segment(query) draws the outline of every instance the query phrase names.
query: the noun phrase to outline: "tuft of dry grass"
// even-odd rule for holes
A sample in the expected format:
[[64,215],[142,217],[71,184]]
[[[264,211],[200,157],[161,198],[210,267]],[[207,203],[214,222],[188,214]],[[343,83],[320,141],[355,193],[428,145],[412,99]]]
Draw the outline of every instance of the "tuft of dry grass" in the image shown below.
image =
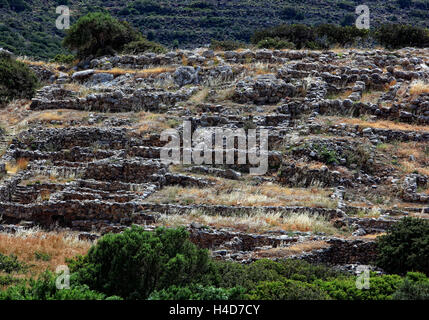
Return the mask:
[[176,69],[173,67],[157,67],[155,68],[144,69],[142,70],[131,69],[113,68],[109,70],[95,70],[96,73],[107,73],[112,74],[115,76],[123,75],[129,73],[127,74],[132,74],[136,76],[136,77],[145,78],[152,76],[158,75],[162,73],[168,72],[172,72]]
[[354,125],[358,125],[365,128],[367,127],[379,129],[388,129],[393,130],[410,131],[425,132],[429,132],[428,126],[415,125],[404,123],[398,123],[391,121],[386,120],[368,121],[357,118],[335,118],[330,120],[335,123],[342,123]]
[[425,93],[429,93],[429,84],[422,80],[416,80],[412,82],[410,86],[409,93],[414,96],[415,95],[419,95]]
[[[7,255],[16,255],[18,259],[30,266],[28,276],[38,275],[48,269],[54,272],[57,266],[65,264],[66,259],[75,257],[77,255],[82,255],[87,253],[92,244],[91,242],[79,240],[77,236],[73,234],[69,234],[62,232],[44,232],[34,227],[34,229],[22,230],[14,234],[0,233],[0,253]],[[44,257],[44,259],[40,259],[40,254]]]
[[274,213],[270,212],[268,213],[262,210],[258,209],[250,213],[244,214],[237,216],[226,216],[206,214],[203,210],[195,209],[186,215],[178,214],[161,214],[158,221],[160,225],[175,227],[189,224],[191,222],[196,222],[216,228],[228,228],[244,232],[261,233],[274,230],[313,232],[322,232],[328,234],[338,234],[341,232],[333,226],[328,219],[322,216],[305,212],[286,214],[279,212]]
[[8,174],[15,174],[21,171],[26,169],[28,165],[29,161],[28,159],[24,158],[19,158],[13,163],[10,162],[6,163],[6,170]]
[[206,87],[205,87],[192,96],[189,100],[190,102],[198,104],[204,102],[207,98],[209,94],[209,89]]
[[291,246],[283,247],[272,248],[265,250],[258,250],[253,254],[259,258],[280,258],[295,255],[301,254],[307,252],[324,248],[329,247],[328,243],[324,241],[310,241],[306,242],[293,243]]
[[231,181],[220,179],[214,179],[218,182],[213,187],[205,188],[189,188],[177,186],[170,186],[164,188],[147,199],[159,203],[175,202],[183,204],[201,204],[220,205],[243,206],[252,206],[256,207],[263,206],[298,206],[335,208],[338,203],[329,197],[331,192],[327,190],[319,188],[288,188],[275,184],[269,183],[265,183],[258,186],[247,185],[236,181]]

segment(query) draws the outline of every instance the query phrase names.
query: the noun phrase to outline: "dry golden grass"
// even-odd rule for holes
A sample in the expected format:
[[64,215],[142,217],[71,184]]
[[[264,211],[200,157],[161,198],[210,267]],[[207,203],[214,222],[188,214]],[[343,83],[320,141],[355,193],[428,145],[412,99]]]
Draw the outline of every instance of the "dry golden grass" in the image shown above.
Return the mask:
[[417,172],[424,175],[429,175],[429,166],[421,167],[418,163],[411,161],[403,160],[405,161],[400,161],[401,166],[406,173],[412,173]]
[[427,126],[414,125],[405,123],[398,123],[391,121],[386,120],[368,121],[357,118],[335,118],[329,117],[332,122],[337,123],[344,123],[354,125],[358,125],[362,127],[367,127],[379,129],[384,129],[397,130],[408,131],[429,132],[429,127]]
[[[29,229],[31,230],[22,231],[12,234],[0,233],[0,252],[6,255],[15,254],[20,261],[30,265],[29,274],[26,276],[37,275],[48,269],[55,272],[56,267],[65,264],[67,258],[72,258],[78,255],[86,254],[92,243],[85,241],[81,241],[75,235],[63,233],[49,232],[43,232],[36,229]],[[37,259],[36,253],[43,254],[47,259]]]
[[192,222],[197,222],[203,225],[207,225],[216,228],[225,228],[237,230],[242,232],[261,233],[274,230],[311,232],[322,232],[328,234],[340,234],[340,231],[333,226],[325,217],[304,212],[298,213],[294,213],[282,216],[282,212],[268,213],[260,209],[255,209],[252,213],[241,214],[233,216],[226,216],[207,214],[203,210],[193,209],[188,215],[178,214],[161,214],[157,223],[163,226],[175,227],[187,225]]
[[426,82],[422,80],[416,80],[411,83],[409,91],[412,96],[419,95],[425,93],[429,93],[429,83]]
[[142,111],[136,114],[137,123],[133,127],[136,133],[140,135],[146,133],[159,133],[164,130],[168,129],[172,127],[171,122],[172,121],[168,121],[165,114],[159,114]]
[[331,191],[319,188],[286,188],[276,184],[267,183],[257,186],[247,185],[241,182],[217,179],[215,186],[207,188],[188,188],[177,186],[166,187],[151,196],[148,200],[160,203],[177,202],[183,204],[201,204],[220,205],[243,206],[252,206],[256,207],[263,206],[295,206],[322,207],[335,208],[337,203],[329,197]]
[[112,74],[115,76],[123,75],[129,73],[127,74],[132,74],[136,76],[136,77],[145,78],[167,72],[171,72],[175,71],[175,67],[155,67],[157,68],[153,68],[145,69],[141,70],[131,69],[113,68],[109,70],[95,70],[96,73],[107,73]]
[[60,121],[64,122],[77,121],[81,121],[86,118],[87,118],[89,113],[85,111],[80,111],[64,109],[59,109],[55,110],[37,111],[31,113],[31,114],[19,123],[18,122],[17,128],[25,128],[29,124],[40,121],[45,123],[45,125],[49,125],[49,121]]
[[26,169],[28,165],[29,161],[28,159],[24,158],[20,158],[15,161],[17,162],[10,162],[6,163],[6,170],[8,174],[15,174],[21,171]]
[[26,64],[36,66],[44,66],[51,69],[58,69],[60,65],[56,63],[50,62],[40,61],[36,61],[32,60],[27,57],[18,57],[17,60]]
[[382,91],[367,91],[362,94],[361,102],[368,103],[376,103],[383,93]]
[[200,103],[204,102],[207,98],[209,94],[209,89],[205,87],[192,96],[189,100],[190,102],[195,103]]
[[273,248],[266,250],[259,250],[254,252],[254,256],[261,258],[280,258],[295,255],[301,254],[307,252],[324,248],[329,247],[329,244],[324,241],[311,241],[305,242],[295,243],[289,246],[285,247],[281,247]]

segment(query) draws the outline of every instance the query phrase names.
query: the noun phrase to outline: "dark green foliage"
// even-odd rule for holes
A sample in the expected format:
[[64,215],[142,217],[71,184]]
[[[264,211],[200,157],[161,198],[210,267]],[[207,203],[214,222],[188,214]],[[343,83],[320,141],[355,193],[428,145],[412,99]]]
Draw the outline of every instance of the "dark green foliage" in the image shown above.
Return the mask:
[[34,72],[25,64],[15,60],[7,58],[0,58],[0,105],[13,99],[30,99],[34,95],[38,82]]
[[356,20],[356,16],[352,14],[346,14],[341,21],[341,26],[352,26],[354,25]]
[[220,50],[229,51],[236,50],[245,46],[245,44],[236,41],[230,40],[219,41],[217,40],[212,40],[211,43],[210,48],[216,50]]
[[19,261],[15,255],[10,255],[8,256],[1,253],[0,254],[0,271],[8,273],[23,271],[27,268],[26,267],[25,264]]
[[10,8],[15,11],[18,12],[24,11],[25,10],[30,10],[30,8],[28,4],[23,0],[8,0]]
[[399,4],[400,8],[409,8],[411,6],[412,2],[412,0],[397,0],[398,4]]
[[273,39],[274,38],[265,38],[265,39],[258,42],[256,46],[256,47],[261,48],[280,49],[294,49],[295,47],[293,43],[277,38]]
[[129,43],[124,46],[123,52],[126,53],[133,54],[137,54],[147,52],[159,53],[163,53],[167,52],[166,48],[159,44],[155,42],[149,41],[145,39],[141,39],[143,40],[134,41]]
[[155,291],[150,295],[149,300],[240,300],[244,292],[244,288],[234,288],[228,289],[218,288],[211,286],[204,286],[198,284],[194,285],[183,287],[172,286],[166,289],[159,291]]
[[308,26],[300,24],[294,24],[290,25],[282,25],[272,28],[266,29],[261,31],[257,31],[252,37],[252,43],[256,44],[263,40],[267,38],[278,38],[295,44],[296,48],[299,49],[303,48],[308,42],[315,40],[315,34],[312,28]]
[[398,300],[429,300],[429,279],[424,274],[420,273],[413,272],[409,272],[403,282],[393,296],[393,299]]
[[262,259],[248,265],[244,265],[230,262],[215,262],[211,272],[205,279],[207,285],[212,284],[218,287],[231,288],[238,286],[243,287],[249,290],[255,288],[257,284],[263,281],[282,281],[286,279],[297,280],[305,282],[312,282],[318,279],[325,279],[342,276],[341,273],[323,265],[318,265],[299,260],[287,260],[276,262],[266,259]]
[[303,282],[292,280],[284,280],[282,281],[275,281],[271,282],[265,281],[258,284],[256,288],[252,290],[249,294],[245,296],[245,299],[256,300],[330,300],[329,296],[321,289],[314,285]]
[[304,19],[304,14],[300,11],[295,8],[296,7],[286,6],[280,12],[281,17],[284,19],[293,19],[300,20]]
[[369,281],[370,287],[369,289],[358,289],[356,285],[356,277],[338,278],[326,281],[317,280],[313,283],[328,293],[329,296],[337,300],[387,300],[392,298],[392,296],[399,287],[403,281],[401,277],[397,275],[384,275],[382,276],[371,276]]
[[375,34],[375,38],[384,46],[391,48],[398,48],[410,46],[411,47],[429,47],[429,33],[428,29],[408,25],[394,24],[388,25],[383,25],[376,30]]
[[117,50],[122,50],[125,44],[142,39],[141,34],[136,31],[126,22],[117,20],[106,13],[97,12],[95,13],[90,13],[82,17],[74,24],[69,29],[63,43],[66,48],[76,51],[78,56],[82,58],[94,55],[99,55],[112,54]]
[[74,55],[58,54],[51,60],[54,62],[68,64],[72,64],[75,59]]
[[0,292],[0,300],[105,300],[103,299],[116,300],[120,298],[116,297],[111,297],[107,298],[104,294],[99,293],[89,289],[86,285],[73,285],[74,281],[71,281],[71,288],[60,290],[56,288],[56,277],[50,272],[45,272],[41,277],[36,280],[32,279],[27,283],[20,283],[10,287]]
[[49,261],[51,260],[51,256],[48,253],[37,251],[34,253],[35,257],[36,260]]
[[429,275],[429,221],[422,219],[405,217],[398,223],[394,224],[387,234],[378,238],[378,248],[377,265],[390,273],[403,274],[409,271],[418,271]]
[[162,290],[173,285],[182,286],[195,281],[209,270],[209,258],[207,250],[199,249],[189,241],[187,232],[184,228],[174,229],[159,228],[153,232],[147,232],[141,227],[134,226],[120,234],[109,234],[100,239],[90,250],[87,255],[71,263],[71,270],[77,272],[79,281],[88,285],[93,289],[111,295],[117,295],[130,299],[145,299],[155,290]]

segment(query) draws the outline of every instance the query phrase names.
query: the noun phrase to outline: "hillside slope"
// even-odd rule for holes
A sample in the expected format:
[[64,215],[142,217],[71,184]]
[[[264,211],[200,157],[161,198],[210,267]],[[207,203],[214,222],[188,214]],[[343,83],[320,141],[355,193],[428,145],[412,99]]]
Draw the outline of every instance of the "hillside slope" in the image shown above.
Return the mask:
[[[112,0],[105,1],[97,0],[82,1],[70,0],[0,0],[0,47],[4,47],[18,54],[47,59],[62,51],[61,42],[64,32],[55,28],[56,15],[55,11],[56,5],[65,4],[71,7],[72,22],[88,12],[106,10],[118,18],[127,20],[151,39],[158,41],[167,46],[172,46],[173,42],[184,48],[199,46],[209,43],[211,39],[232,39],[247,42],[254,30],[285,23],[304,23],[308,24],[327,23],[350,23],[355,17],[354,8],[363,2],[358,0],[305,0],[269,0],[265,1],[249,0],[163,0],[159,1],[145,0],[130,1]],[[370,4],[372,25],[395,22],[423,26],[429,26],[429,0],[413,0],[410,6],[401,8],[398,0],[372,0]]]

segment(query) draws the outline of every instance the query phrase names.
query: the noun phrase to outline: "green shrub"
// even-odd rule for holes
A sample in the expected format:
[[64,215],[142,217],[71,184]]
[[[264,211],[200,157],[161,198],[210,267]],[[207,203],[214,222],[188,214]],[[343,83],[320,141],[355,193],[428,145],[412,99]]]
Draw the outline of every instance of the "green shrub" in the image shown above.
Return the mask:
[[369,281],[370,287],[369,289],[358,289],[356,285],[356,277],[338,278],[326,281],[317,280],[313,283],[328,293],[329,296],[337,300],[389,300],[403,281],[401,277],[397,275],[385,275],[383,276],[371,276]]
[[245,297],[246,299],[255,300],[330,300],[329,296],[322,290],[316,286],[303,282],[292,280],[286,280],[282,281],[275,281],[271,282],[265,281],[258,284],[256,288],[248,293]]
[[413,272],[409,272],[403,282],[393,296],[393,299],[398,300],[429,300],[429,279],[424,274],[420,273]]
[[219,50],[230,51],[245,47],[245,44],[236,41],[230,40],[219,41],[217,40],[212,40],[211,43],[210,48],[214,50]]
[[72,286],[68,289],[64,289],[60,290],[56,288],[56,277],[50,272],[44,272],[37,280],[31,279],[26,283],[20,283],[16,285],[8,287],[8,288],[0,292],[0,300],[89,300],[120,299],[117,297],[111,297],[107,298],[104,294],[99,293],[89,289],[86,285],[73,285],[74,281],[70,281]]
[[378,238],[378,246],[377,265],[389,273],[404,274],[409,271],[418,271],[429,275],[429,221],[422,219],[405,217],[398,223],[394,224],[387,234]]
[[75,59],[75,56],[70,54],[69,55],[63,54],[58,54],[51,60],[54,62],[68,64],[72,64]]
[[5,255],[1,253],[0,254],[0,271],[2,271],[8,273],[17,272],[22,271],[26,269],[26,265],[18,260],[18,258],[14,255]]
[[429,46],[429,33],[428,29],[408,25],[392,24],[386,24],[381,26],[376,30],[375,34],[375,38],[384,46],[395,49],[395,48],[408,47],[419,47],[421,48]]
[[33,96],[38,85],[37,79],[33,71],[25,64],[15,60],[3,57],[4,58],[0,58],[0,105],[5,103],[13,99],[31,99]]
[[209,285],[213,284],[218,287],[231,288],[238,286],[245,288],[248,290],[254,289],[259,282],[266,281],[270,282],[277,281],[283,281],[286,279],[297,280],[305,282],[312,282],[318,279],[328,279],[334,277],[339,277],[343,275],[342,273],[326,266],[322,265],[311,264],[305,261],[288,259],[283,261],[276,262],[268,259],[261,259],[248,265],[244,265],[236,263],[219,261],[215,262],[209,275],[207,275],[204,284]]
[[241,299],[244,292],[244,288],[229,288],[231,289],[218,288],[211,286],[205,286],[197,284],[190,286],[182,287],[172,286],[166,289],[159,291],[155,291],[149,296],[149,300],[237,300]]
[[66,36],[63,41],[63,45],[70,50],[76,50],[78,57],[82,58],[94,55],[98,55],[112,54],[116,51],[122,50],[125,44],[143,39],[141,34],[136,31],[126,22],[117,20],[106,13],[95,12],[97,13],[90,13],[82,17],[74,24],[69,29]]
[[124,53],[133,54],[137,54],[147,52],[159,53],[163,53],[167,52],[166,48],[160,44],[155,42],[149,41],[146,39],[141,39],[143,40],[134,41],[129,43],[124,46],[124,50],[123,51]]
[[295,47],[293,43],[277,38],[266,38],[266,39],[259,41],[256,46],[259,48],[279,49],[292,49]]
[[129,299],[145,299],[155,290],[163,290],[173,285],[183,286],[196,281],[209,270],[209,256],[207,250],[199,249],[189,241],[189,234],[184,228],[174,229],[159,228],[152,232],[147,232],[141,227],[134,226],[120,234],[109,234],[100,239],[95,246],[91,248],[86,256],[76,259],[70,263],[71,270],[77,272],[79,281],[88,285],[93,289],[111,295],[116,295]]

